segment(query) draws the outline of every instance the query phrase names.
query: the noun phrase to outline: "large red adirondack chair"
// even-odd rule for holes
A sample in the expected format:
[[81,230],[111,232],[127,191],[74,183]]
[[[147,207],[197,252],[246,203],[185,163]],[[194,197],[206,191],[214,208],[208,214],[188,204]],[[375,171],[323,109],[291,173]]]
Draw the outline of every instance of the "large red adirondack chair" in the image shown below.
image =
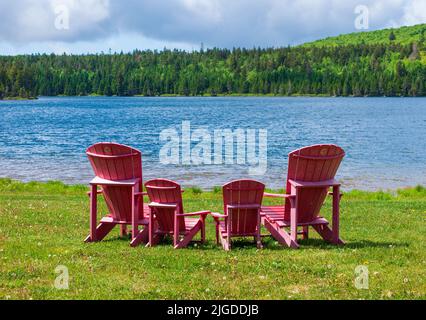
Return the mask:
[[262,248],[261,235],[261,217],[260,213],[263,196],[265,188],[265,184],[252,180],[237,180],[229,183],[223,186],[224,214],[211,213],[216,222],[216,232],[217,244],[222,243],[224,250],[229,251],[231,248],[231,237],[254,237],[256,243],[258,248]]
[[[205,220],[210,211],[203,211],[191,213],[184,213],[182,197],[182,190],[180,185],[176,182],[164,179],[156,179],[144,183],[151,203],[149,205],[150,209],[149,232],[149,241],[148,246],[155,246],[165,235],[173,235],[173,240],[174,248],[178,249],[186,247],[200,230],[201,234],[201,243],[205,243]],[[192,218],[198,216],[200,218]]]
[[[120,225],[122,237],[127,234],[127,225],[131,225],[131,231],[132,235],[131,246],[136,246],[143,242],[147,242],[148,238],[148,207],[143,205],[142,178],[142,157],[141,152],[128,146],[112,143],[99,143],[88,148],[86,153],[96,176],[90,183],[91,189],[89,194],[90,198],[90,235],[86,238],[85,242],[95,242],[103,240],[106,236],[116,225]],[[109,211],[108,215],[100,220],[100,224],[97,227],[97,195],[103,195]],[[143,230],[139,230],[139,226],[146,226]]]
[[[341,162],[346,154],[340,147],[333,145],[317,145],[297,150],[289,154],[289,160],[286,191],[286,195],[265,194],[265,197],[285,198],[283,206],[262,207],[263,224],[277,241],[292,248],[298,248],[297,236],[302,233],[304,239],[308,239],[310,226],[319,233],[322,238],[328,242],[338,245],[344,244],[339,235],[339,205],[341,197],[340,190],[340,184],[334,179]],[[329,222],[319,214],[327,195],[331,195],[333,199],[333,207],[332,230],[329,226]],[[328,193],[331,187],[333,192]],[[289,228],[290,232],[285,231]],[[300,227],[303,231],[299,232]]]

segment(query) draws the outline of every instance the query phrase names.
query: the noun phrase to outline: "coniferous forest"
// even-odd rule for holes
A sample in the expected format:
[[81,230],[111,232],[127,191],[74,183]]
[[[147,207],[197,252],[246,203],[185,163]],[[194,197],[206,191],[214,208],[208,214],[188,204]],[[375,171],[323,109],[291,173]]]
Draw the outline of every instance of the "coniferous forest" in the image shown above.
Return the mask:
[[178,50],[146,51],[136,51],[126,54],[122,53],[87,55],[46,55],[0,56],[0,99],[17,97],[24,98],[65,95],[70,96],[101,95],[134,96],[181,95],[186,96],[209,95],[305,95],[356,96],[426,96],[426,44],[425,40],[426,24],[418,26],[341,36],[295,47],[240,49],[212,49],[188,52]]

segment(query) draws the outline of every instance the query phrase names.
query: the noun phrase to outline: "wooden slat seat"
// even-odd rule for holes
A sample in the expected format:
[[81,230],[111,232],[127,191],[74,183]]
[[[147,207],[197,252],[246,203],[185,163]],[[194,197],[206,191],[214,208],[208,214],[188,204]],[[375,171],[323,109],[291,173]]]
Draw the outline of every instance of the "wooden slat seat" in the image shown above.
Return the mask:
[[268,216],[273,218],[274,219],[279,219],[284,220],[284,206],[262,206],[261,209],[262,216]]
[[[272,222],[278,223],[277,224],[281,227],[290,227],[291,222],[288,219],[287,222],[284,218],[284,207],[280,206],[274,206],[270,207],[262,207],[262,216]],[[299,226],[320,225],[327,225],[330,223],[324,218],[322,217],[318,217],[313,220],[309,222],[303,223],[298,223]]]
[[[298,226],[307,226],[324,225],[328,225],[329,223],[325,218],[319,217],[314,220],[310,222],[306,223],[299,223]],[[283,228],[284,227],[289,227],[291,226],[291,222],[289,221],[279,220],[275,220],[276,224]]]

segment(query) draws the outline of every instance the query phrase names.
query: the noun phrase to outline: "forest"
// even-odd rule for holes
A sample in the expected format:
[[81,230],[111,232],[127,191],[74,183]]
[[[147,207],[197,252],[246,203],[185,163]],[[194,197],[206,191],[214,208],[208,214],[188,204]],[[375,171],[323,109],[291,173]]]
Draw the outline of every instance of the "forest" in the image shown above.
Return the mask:
[[15,56],[0,56],[0,99],[13,98],[33,98],[39,96],[83,96],[87,95],[122,96],[149,96],[172,95],[192,96],[209,95],[276,95],[280,96],[303,95],[354,96],[426,96],[426,44],[425,40],[426,24],[393,30],[386,30],[341,36],[294,47],[245,49],[241,48],[225,49],[215,48],[190,52],[166,49],[159,51],[139,50],[129,53],[70,55],[39,54]]

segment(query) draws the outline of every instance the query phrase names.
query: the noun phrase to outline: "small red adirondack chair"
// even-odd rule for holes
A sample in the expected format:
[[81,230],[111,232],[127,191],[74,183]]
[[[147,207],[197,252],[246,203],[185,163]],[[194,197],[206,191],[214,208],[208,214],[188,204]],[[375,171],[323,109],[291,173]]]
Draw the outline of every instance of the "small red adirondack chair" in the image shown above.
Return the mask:
[[[121,229],[121,237],[127,234],[127,225],[131,225],[132,239],[130,245],[134,247],[148,240],[148,230],[147,226],[149,222],[147,214],[149,210],[146,205],[144,211],[143,196],[147,194],[142,193],[142,157],[141,152],[128,146],[112,143],[99,143],[88,148],[86,153],[96,176],[90,183],[91,189],[89,193],[90,199],[90,235],[86,238],[85,242],[95,242],[103,240],[106,236],[116,225],[120,225]],[[109,211],[108,215],[100,220],[100,224],[97,226],[97,195],[103,195],[105,201]],[[143,230],[139,230],[139,226],[146,226]]]
[[[333,145],[316,145],[297,150],[289,154],[289,160],[286,191],[286,195],[265,194],[264,197],[281,198],[285,199],[283,206],[262,207],[263,224],[277,241],[292,248],[299,248],[297,238],[300,233],[306,240],[309,236],[309,227],[313,228],[325,240],[333,244],[340,245],[344,244],[339,235],[339,204],[341,199],[340,184],[334,179],[345,153],[340,147]],[[318,215],[328,194],[333,197],[333,208],[332,229],[330,229],[328,220]],[[285,230],[290,228],[290,234]],[[299,227],[304,230],[299,232]],[[333,192],[328,191],[332,188]]]
[[217,242],[222,244],[224,250],[229,251],[231,248],[231,237],[254,237],[256,243],[258,248],[262,248],[261,235],[261,217],[260,213],[263,196],[265,188],[265,184],[252,180],[237,180],[229,183],[223,186],[224,214],[211,213],[216,222],[216,234]]
[[[173,243],[175,249],[180,249],[186,247],[193,239],[198,232],[201,231],[201,243],[205,243],[205,220],[210,211],[203,211],[191,213],[184,213],[182,197],[182,190],[180,185],[173,181],[162,179],[156,179],[144,183],[151,203],[149,205],[150,209],[149,228],[149,241],[148,246],[155,246],[165,235],[173,235]],[[200,218],[192,218],[198,216]]]

